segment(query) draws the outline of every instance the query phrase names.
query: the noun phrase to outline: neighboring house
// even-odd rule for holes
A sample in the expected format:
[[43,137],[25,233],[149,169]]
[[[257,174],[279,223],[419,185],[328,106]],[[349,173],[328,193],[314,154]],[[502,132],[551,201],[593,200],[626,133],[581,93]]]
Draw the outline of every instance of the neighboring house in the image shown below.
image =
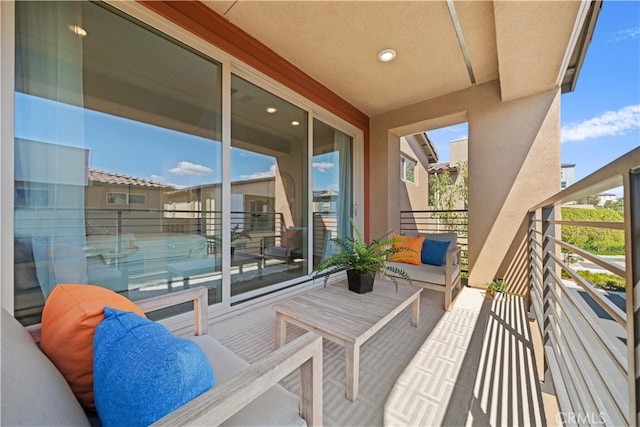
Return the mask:
[[[239,230],[271,230],[272,235],[276,223],[281,224],[281,220],[275,218],[276,197],[271,196],[276,182],[276,177],[268,177],[239,181],[234,181],[231,185],[231,213],[233,226],[237,226]],[[201,219],[203,225],[200,227],[202,234],[211,235],[217,235],[221,233],[222,219],[222,192],[220,183],[209,184],[172,190],[166,193],[164,203],[165,217],[177,222],[179,218],[184,218],[182,222],[186,224],[193,223],[194,218]]]
[[599,193],[598,195],[597,193],[598,201],[598,205],[603,207],[606,202],[614,202],[618,199],[617,198],[616,194],[610,193]]
[[576,164],[563,163],[561,166],[561,179],[560,184],[562,189],[566,188],[571,185],[575,182],[575,168]]
[[165,231],[163,227],[163,202],[164,192],[172,187],[162,183],[142,178],[92,169],[88,169],[88,184],[85,188],[85,217],[87,226],[86,235],[111,233],[148,233]]
[[437,162],[438,156],[435,147],[425,132],[400,138],[400,209],[407,211],[428,209],[429,205],[428,192],[429,192],[427,167],[429,163]]
[[313,190],[313,213],[319,213],[324,214],[335,213],[337,210],[337,206],[338,192],[333,190]]

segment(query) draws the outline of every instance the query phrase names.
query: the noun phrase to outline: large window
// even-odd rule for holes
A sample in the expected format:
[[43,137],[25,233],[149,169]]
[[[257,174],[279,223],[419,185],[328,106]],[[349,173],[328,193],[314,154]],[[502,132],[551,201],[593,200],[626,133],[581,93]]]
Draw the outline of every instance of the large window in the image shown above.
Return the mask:
[[215,243],[221,235],[220,203],[221,161],[221,68],[218,63],[102,5],[86,2],[16,2],[15,183],[15,315],[25,323],[37,322],[45,299],[57,283],[90,283],[110,288],[134,300],[194,284],[209,286],[211,302],[220,301],[220,265],[215,256]]
[[[105,4],[97,2],[15,2],[15,55],[14,304],[16,317],[25,324],[38,323],[45,301],[58,283],[93,284],[108,288],[134,300],[201,285],[209,288],[209,301],[217,312],[286,287],[307,283],[313,266],[333,251],[330,238],[350,235],[353,200],[353,137],[319,120],[310,120],[311,111],[297,106],[295,97],[259,87],[250,71],[227,67],[208,56],[215,50],[198,43],[199,51],[184,42],[195,40],[174,27],[169,36]],[[230,93],[223,96],[223,81],[230,79]],[[225,107],[230,107],[231,115],[223,122]],[[159,313],[156,317],[175,315],[176,311]]]

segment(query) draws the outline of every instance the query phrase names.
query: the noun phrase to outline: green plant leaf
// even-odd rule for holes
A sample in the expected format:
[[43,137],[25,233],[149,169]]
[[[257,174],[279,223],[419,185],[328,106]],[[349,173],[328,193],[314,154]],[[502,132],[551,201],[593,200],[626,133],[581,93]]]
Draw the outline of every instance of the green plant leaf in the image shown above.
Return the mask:
[[322,274],[325,278],[324,284],[326,285],[329,275],[342,270],[353,270],[360,274],[370,274],[374,277],[377,272],[393,281],[397,290],[398,286],[396,280],[393,276],[387,275],[387,270],[410,282],[412,281],[404,270],[387,265],[389,255],[405,251],[415,251],[407,247],[392,246],[401,242],[401,239],[394,237],[389,238],[391,231],[367,244],[362,233],[355,225],[352,217],[350,221],[354,231],[354,237],[340,237],[331,239],[340,252],[320,262],[314,269],[314,277]]

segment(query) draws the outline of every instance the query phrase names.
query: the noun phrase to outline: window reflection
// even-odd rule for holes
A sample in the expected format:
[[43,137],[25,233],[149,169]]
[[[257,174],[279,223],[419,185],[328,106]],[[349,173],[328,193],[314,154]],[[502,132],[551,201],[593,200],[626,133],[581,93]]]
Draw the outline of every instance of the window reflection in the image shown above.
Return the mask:
[[[210,288],[210,302],[220,301],[220,265],[215,262],[212,243],[221,232],[221,205],[200,205],[193,198],[179,199],[174,195],[207,185],[210,192],[220,194],[221,170],[221,123],[220,64],[102,4],[83,2],[16,2],[15,180],[15,315],[26,324],[38,322],[44,301],[58,283],[88,283],[107,287],[134,300],[201,283]],[[79,22],[89,35],[82,37],[68,29],[68,22]]]
[[307,121],[307,112],[237,76],[232,76],[232,115],[231,190],[232,264],[231,297],[243,294],[247,297],[260,294],[261,290],[275,284],[284,282],[308,274],[307,175],[308,150]]
[[336,253],[339,249],[333,244],[332,239],[350,237],[352,233],[350,221],[352,214],[353,197],[352,192],[352,138],[346,134],[318,120],[314,120],[313,135],[313,222],[314,244],[314,266],[320,263],[324,258]]

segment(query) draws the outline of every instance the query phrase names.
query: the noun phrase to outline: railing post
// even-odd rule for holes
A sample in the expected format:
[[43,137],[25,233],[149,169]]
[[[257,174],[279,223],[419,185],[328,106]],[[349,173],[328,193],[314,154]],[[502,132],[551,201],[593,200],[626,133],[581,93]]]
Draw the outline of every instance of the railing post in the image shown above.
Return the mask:
[[[528,220],[529,226],[528,230],[529,250],[529,267],[530,287],[529,292],[532,299],[536,297],[537,294],[530,289],[533,287],[536,280],[536,272],[535,265],[536,259],[535,252],[537,249],[535,242],[536,236],[536,211],[530,211],[528,215]],[[530,306],[530,318],[535,317],[535,313],[532,317],[531,313],[535,310],[533,303]]]
[[626,260],[627,284],[626,288],[627,308],[627,325],[628,343],[633,342],[633,349],[628,345],[629,387],[629,395],[630,425],[640,425],[640,375],[640,368],[637,363],[640,359],[640,226],[640,168],[636,168],[629,171],[628,180],[625,184],[625,218],[626,228],[625,232],[626,250]]
[[[555,253],[555,244],[549,237],[555,237],[555,225],[549,222],[555,219],[555,205],[549,205],[542,208],[541,221],[542,219],[542,228],[543,262],[542,269],[543,275],[542,279],[543,293],[542,297],[543,323],[542,327],[543,331],[543,347],[547,346],[549,340],[550,316],[550,311],[555,311],[555,307],[551,307],[549,295],[550,291],[549,288],[553,282],[553,278],[551,275],[551,271],[555,270],[555,262],[549,253]],[[544,372],[544,382],[550,385],[550,371],[545,357]]]
[[[117,213],[117,217],[116,230],[117,239],[116,254],[118,254],[121,252],[122,242],[122,211],[118,209]],[[117,262],[118,258],[116,258]]]

